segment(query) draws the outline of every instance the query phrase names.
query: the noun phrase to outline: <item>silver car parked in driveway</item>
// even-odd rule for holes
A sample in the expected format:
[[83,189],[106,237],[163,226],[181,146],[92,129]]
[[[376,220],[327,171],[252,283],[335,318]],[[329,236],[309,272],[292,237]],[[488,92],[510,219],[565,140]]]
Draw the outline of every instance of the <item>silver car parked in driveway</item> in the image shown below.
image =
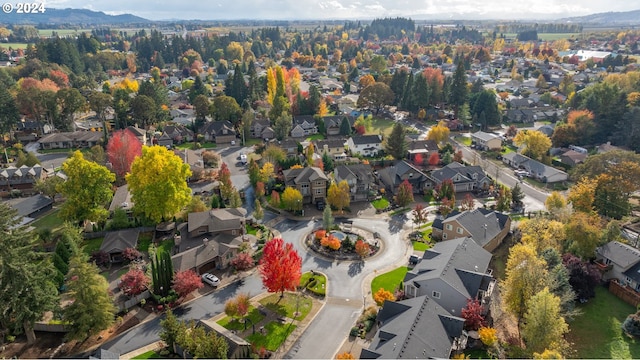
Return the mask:
[[212,274],[208,273],[204,273],[201,277],[203,282],[204,282],[212,286],[213,287],[217,287],[220,283],[220,281],[218,277]]

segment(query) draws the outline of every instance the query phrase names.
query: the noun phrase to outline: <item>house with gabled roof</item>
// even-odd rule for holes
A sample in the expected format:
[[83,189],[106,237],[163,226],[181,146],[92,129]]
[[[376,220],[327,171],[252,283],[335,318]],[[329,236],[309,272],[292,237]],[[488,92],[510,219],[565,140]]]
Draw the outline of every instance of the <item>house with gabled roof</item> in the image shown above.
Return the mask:
[[430,175],[437,185],[446,180],[451,180],[453,183],[455,192],[467,192],[482,189],[488,189],[491,184],[491,180],[480,166],[466,166],[457,162],[453,162],[440,169],[432,171]]
[[447,215],[446,219],[435,219],[432,228],[432,238],[439,240],[448,240],[463,237],[471,237],[475,242],[489,252],[494,251],[499,246],[510,231],[511,225],[511,220],[509,216],[505,214],[487,209],[481,208],[461,212],[455,211]]
[[203,235],[209,235],[219,233],[227,233],[231,235],[243,235],[245,230],[246,214],[246,209],[240,208],[226,208],[222,209],[212,209],[208,211],[188,213],[187,230],[190,237],[195,237]]
[[492,255],[469,237],[462,237],[437,243],[431,248],[425,251],[422,258],[405,276],[403,281],[405,294],[408,298],[427,296],[454,315],[460,315],[462,309],[466,307],[468,299],[479,299],[486,310],[492,292],[495,286],[495,281],[489,269],[489,265]]
[[627,244],[616,241],[611,241],[601,246],[596,249],[596,259],[597,263],[604,265],[605,269],[603,276],[603,280],[617,279],[620,284],[629,286],[636,291],[640,291],[640,250]]
[[382,187],[389,193],[396,194],[401,183],[407,180],[412,186],[413,193],[420,194],[433,189],[435,185],[435,181],[429,176],[410,163],[404,160],[398,160],[392,165],[378,170],[377,177]]
[[464,350],[467,342],[467,335],[464,329],[464,319],[451,313],[445,308],[428,296],[421,296],[395,302],[386,301],[377,316],[379,327],[368,348],[361,350],[360,359],[421,359],[438,358],[447,359],[451,358],[452,352]]
[[568,175],[566,172],[544,164],[519,153],[512,152],[504,155],[502,161],[513,168],[526,170],[534,178],[545,183],[554,183],[566,181],[568,179]]
[[170,138],[174,144],[180,144],[185,142],[189,142],[193,141],[194,137],[194,132],[183,125],[167,125],[163,127],[163,132],[162,136],[166,136]]
[[226,120],[222,121],[211,121],[204,124],[199,132],[204,135],[205,141],[209,141],[213,142],[217,144],[228,144],[236,140],[236,131],[230,121]]
[[369,201],[372,195],[376,193],[377,189],[371,166],[363,164],[352,164],[350,165],[339,165],[334,168],[334,178],[337,184],[338,183],[344,180],[349,184],[351,202],[364,201]]
[[260,138],[266,140],[275,138],[275,133],[270,123],[269,119],[256,119],[251,123],[250,134],[251,138]]
[[111,263],[124,262],[123,253],[127,248],[136,248],[140,230],[138,229],[124,229],[122,230],[112,231],[105,234],[104,238],[99,251],[109,254]]
[[476,132],[471,134],[472,143],[478,148],[482,150],[500,150],[502,146],[502,141],[499,135],[485,132],[481,131]]
[[315,153],[322,155],[326,154],[330,156],[337,161],[341,161],[346,160],[347,156],[345,152],[346,139],[342,138],[333,138],[331,139],[321,139],[313,141],[315,148]]
[[293,117],[293,124],[291,132],[291,137],[302,137],[312,135],[318,133],[318,129],[316,125],[315,120],[312,115],[300,115]]
[[124,184],[124,185],[117,188],[111,201],[109,208],[109,212],[113,214],[116,210],[121,209],[131,216],[133,212],[133,206],[132,195],[128,189],[128,184]]
[[307,167],[303,168],[283,170],[283,174],[285,178],[285,184],[298,190],[303,195],[303,203],[307,204],[325,200],[328,180],[328,178],[320,168],[314,167]]
[[382,137],[379,135],[358,135],[350,138],[347,141],[348,150],[350,151],[352,155],[371,156],[376,156],[383,150],[382,145]]
[[351,116],[345,115],[336,115],[334,116],[327,116],[322,118],[326,131],[326,136],[336,136],[340,134],[340,130],[343,119],[346,118],[350,125],[350,128],[353,128],[355,122],[355,118]]
[[43,149],[87,148],[94,146],[103,141],[104,137],[104,133],[95,131],[76,131],[72,132],[51,133],[38,140],[38,142]]
[[432,140],[412,140],[407,142],[407,151],[409,160],[413,161],[418,154],[422,155],[423,160],[427,160],[432,153],[437,152],[439,149],[436,141]]
[[19,190],[25,193],[33,193],[33,188],[38,180],[44,180],[47,176],[47,172],[39,163],[31,167],[24,165],[18,168],[10,165],[8,168],[0,169],[0,191],[9,192],[13,190]]

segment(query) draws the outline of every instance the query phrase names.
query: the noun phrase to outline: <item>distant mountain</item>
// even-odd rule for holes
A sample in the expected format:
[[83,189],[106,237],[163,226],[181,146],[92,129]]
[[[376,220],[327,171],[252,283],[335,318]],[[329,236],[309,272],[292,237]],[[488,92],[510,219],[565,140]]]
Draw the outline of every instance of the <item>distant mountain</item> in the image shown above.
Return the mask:
[[564,18],[558,20],[560,21],[595,24],[600,24],[605,25],[609,24],[614,25],[640,25],[640,10],[632,10],[634,11],[618,12],[610,12],[593,14],[584,16]]
[[46,24],[59,25],[64,24],[85,25],[102,25],[151,23],[152,21],[130,14],[114,15],[108,15],[103,12],[99,12],[86,9],[61,9],[47,8],[44,13],[30,14],[16,14],[15,11],[9,14],[0,11],[0,24]]

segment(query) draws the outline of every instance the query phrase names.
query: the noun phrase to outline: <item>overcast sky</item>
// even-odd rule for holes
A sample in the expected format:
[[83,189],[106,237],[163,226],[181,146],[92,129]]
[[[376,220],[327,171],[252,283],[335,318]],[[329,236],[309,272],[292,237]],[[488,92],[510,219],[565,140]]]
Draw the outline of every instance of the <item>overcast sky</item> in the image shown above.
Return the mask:
[[428,18],[451,19],[552,19],[613,11],[626,11],[640,9],[640,0],[530,0],[526,1],[502,0],[223,0],[151,0],[45,0],[46,6],[52,8],[84,8],[114,14],[129,13],[152,20],[175,19],[188,20],[192,19],[211,20],[244,19],[286,20],[307,19],[366,19],[391,16],[403,16],[418,19]]

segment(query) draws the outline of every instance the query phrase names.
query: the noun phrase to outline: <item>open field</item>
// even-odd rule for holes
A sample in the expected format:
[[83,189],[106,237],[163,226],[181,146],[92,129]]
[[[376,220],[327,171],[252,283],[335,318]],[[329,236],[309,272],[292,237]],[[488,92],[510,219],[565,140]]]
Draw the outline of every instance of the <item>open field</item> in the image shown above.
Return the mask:
[[382,133],[385,138],[391,134],[392,129],[394,125],[394,121],[392,120],[381,118],[374,117],[371,122],[371,131],[366,132],[367,135],[377,135]]
[[27,43],[0,43],[0,48],[11,49],[17,50],[18,49],[26,49],[27,47]]
[[[577,38],[581,36],[581,33],[538,33],[538,38],[543,41],[556,41],[554,40]],[[517,37],[517,33],[505,33],[504,36],[508,39],[514,39]]]

